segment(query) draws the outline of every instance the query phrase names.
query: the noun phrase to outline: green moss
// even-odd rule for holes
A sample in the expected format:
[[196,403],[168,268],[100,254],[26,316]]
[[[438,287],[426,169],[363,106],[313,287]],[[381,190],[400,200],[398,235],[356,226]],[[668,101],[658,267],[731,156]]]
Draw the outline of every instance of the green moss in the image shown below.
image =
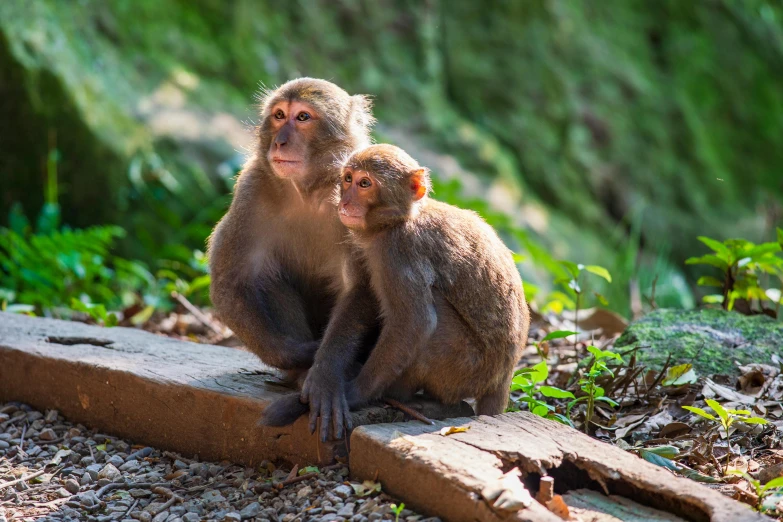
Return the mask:
[[642,363],[658,368],[662,366],[671,352],[672,364],[691,363],[699,374],[732,374],[736,372],[735,361],[741,364],[756,363],[770,364],[772,354],[783,354],[783,325],[766,316],[746,316],[738,313],[712,309],[687,311],[662,309],[655,311],[632,323],[615,344],[617,350],[633,346],[639,346],[638,358]]

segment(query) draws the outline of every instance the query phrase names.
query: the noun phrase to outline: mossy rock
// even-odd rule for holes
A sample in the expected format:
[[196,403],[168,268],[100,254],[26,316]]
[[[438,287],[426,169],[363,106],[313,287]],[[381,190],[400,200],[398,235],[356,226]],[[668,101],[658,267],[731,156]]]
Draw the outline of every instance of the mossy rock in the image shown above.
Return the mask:
[[742,364],[753,363],[770,363],[772,354],[783,354],[783,324],[765,316],[746,316],[738,313],[709,309],[687,311],[662,309],[655,311],[632,323],[615,343],[616,350],[637,346],[642,348],[637,352],[639,361],[654,368],[661,368],[671,352],[672,364],[692,363],[698,375],[737,373],[735,361]]

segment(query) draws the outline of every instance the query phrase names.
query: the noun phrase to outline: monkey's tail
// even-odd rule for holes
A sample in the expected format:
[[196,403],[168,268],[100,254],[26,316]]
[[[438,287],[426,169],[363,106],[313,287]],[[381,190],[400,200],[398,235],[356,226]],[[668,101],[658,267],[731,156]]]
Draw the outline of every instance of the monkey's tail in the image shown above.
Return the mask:
[[309,411],[309,405],[301,402],[299,393],[291,393],[276,400],[267,406],[262,413],[259,424],[265,426],[280,427],[292,424],[302,415]]

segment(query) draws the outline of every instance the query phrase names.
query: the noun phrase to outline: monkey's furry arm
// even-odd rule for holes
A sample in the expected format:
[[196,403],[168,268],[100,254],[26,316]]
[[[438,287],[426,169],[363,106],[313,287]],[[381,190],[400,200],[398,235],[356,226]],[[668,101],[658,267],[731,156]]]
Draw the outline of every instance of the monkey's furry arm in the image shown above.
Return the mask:
[[350,414],[345,394],[345,386],[348,372],[356,362],[362,343],[370,329],[374,327],[378,319],[378,306],[366,277],[361,277],[338,299],[321,345],[316,354],[315,361],[306,378],[301,395],[303,401],[310,404],[310,430],[314,433],[319,414],[321,418],[320,437],[326,441],[331,430],[337,439],[343,437],[343,430],[351,428]]

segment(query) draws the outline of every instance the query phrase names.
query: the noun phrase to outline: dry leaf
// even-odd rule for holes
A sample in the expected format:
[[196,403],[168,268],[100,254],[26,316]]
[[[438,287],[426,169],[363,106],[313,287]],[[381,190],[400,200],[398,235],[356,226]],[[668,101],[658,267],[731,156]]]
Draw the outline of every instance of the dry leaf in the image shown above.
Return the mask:
[[454,426],[448,426],[450,427],[445,427],[440,430],[440,435],[446,436],[457,433],[462,433],[467,432],[470,428],[470,426],[462,426],[458,427]]
[[672,438],[689,433],[692,429],[688,424],[680,422],[672,422],[663,427],[659,432],[658,437],[663,438]]
[[748,405],[752,405],[756,400],[756,398],[735,391],[725,386],[716,383],[710,379],[706,377],[704,387],[701,391],[705,398],[711,398],[720,397],[726,400]]

